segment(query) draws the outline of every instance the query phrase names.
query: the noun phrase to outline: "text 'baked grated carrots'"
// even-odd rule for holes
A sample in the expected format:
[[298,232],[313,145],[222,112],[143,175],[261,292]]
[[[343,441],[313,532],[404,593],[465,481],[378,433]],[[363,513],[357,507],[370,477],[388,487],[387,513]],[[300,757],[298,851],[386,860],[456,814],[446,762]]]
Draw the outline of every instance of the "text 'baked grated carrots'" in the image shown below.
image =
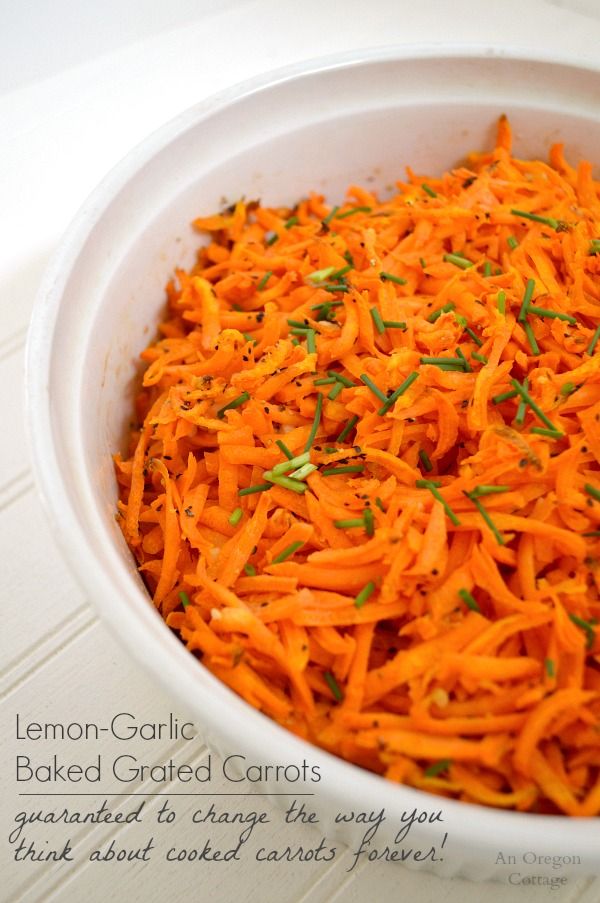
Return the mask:
[[121,526],[160,613],[204,665],[251,704],[310,742],[391,779],[449,797],[523,811],[589,816],[600,814],[600,367],[600,188],[587,161],[572,169],[557,144],[547,163],[512,158],[510,126],[501,118],[494,152],[471,155],[463,166],[434,179],[409,173],[389,200],[353,185],[341,206],[331,208],[315,193],[289,210],[241,201],[221,214],[198,219],[194,226],[211,235],[194,268],[167,286],[168,312],[160,337],[141,354],[146,367],[128,459],[116,455]]

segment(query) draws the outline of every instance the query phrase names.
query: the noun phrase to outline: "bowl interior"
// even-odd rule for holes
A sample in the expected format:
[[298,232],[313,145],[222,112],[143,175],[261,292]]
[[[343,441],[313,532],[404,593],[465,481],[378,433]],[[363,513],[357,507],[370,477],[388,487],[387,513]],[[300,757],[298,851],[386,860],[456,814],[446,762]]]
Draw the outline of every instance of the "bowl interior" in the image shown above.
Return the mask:
[[[70,546],[75,569],[90,576],[103,613],[115,625],[126,615],[134,629],[123,632],[130,647],[154,643],[155,667],[188,707],[199,711],[198,689],[225,700],[246,720],[249,732],[265,729],[263,718],[216,685],[191,658],[189,671],[177,644],[153,612],[114,518],[116,494],[111,455],[122,446],[139,372],[138,355],[155,333],[164,300],[164,286],[176,267],[189,267],[201,238],[189,226],[194,217],[212,212],[242,196],[289,205],[312,189],[338,202],[349,183],[365,184],[387,194],[409,163],[418,173],[437,173],[461,161],[467,152],[492,147],[497,117],[507,112],[513,127],[517,155],[546,157],[551,142],[564,141],[571,161],[595,155],[600,144],[600,74],[572,66],[485,54],[441,56],[427,53],[418,59],[386,56],[315,68],[299,77],[284,77],[270,85],[234,92],[216,104],[204,104],[181,117],[131,155],[87,203],[49,279],[31,341],[29,362],[43,374],[31,388],[34,442],[40,478],[65,546]],[[372,793],[374,779],[353,769],[355,787]],[[404,793],[403,800],[414,798],[403,788],[387,787],[386,799]],[[299,741],[284,735],[281,748],[297,751]],[[560,850],[561,834],[557,825],[556,846]],[[210,721],[210,702],[202,706]]]

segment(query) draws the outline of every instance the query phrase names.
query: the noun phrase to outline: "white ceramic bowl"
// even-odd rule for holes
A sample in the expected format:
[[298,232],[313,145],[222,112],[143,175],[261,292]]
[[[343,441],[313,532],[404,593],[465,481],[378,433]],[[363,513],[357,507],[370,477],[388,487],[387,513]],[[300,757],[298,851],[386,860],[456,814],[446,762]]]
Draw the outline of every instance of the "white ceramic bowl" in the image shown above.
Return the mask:
[[[408,162],[422,172],[437,172],[459,161],[468,150],[491,147],[498,114],[509,113],[519,155],[545,155],[551,142],[564,139],[569,158],[598,157],[600,145],[600,70],[523,55],[485,50],[379,50],[296,66],[234,88],[189,110],[140,145],[108,176],[83,207],[66,236],[45,279],[34,313],[28,348],[29,421],[38,483],[64,555],[103,617],[129,651],[195,718],[209,743],[222,752],[243,752],[249,762],[295,763],[304,759],[319,767],[323,777],[314,800],[329,815],[347,806],[368,811],[386,808],[388,835],[406,811],[443,809],[444,825],[414,825],[407,845],[427,846],[449,832],[441,862],[420,864],[445,875],[458,873],[474,879],[506,876],[506,869],[496,864],[498,851],[521,858],[527,850],[543,856],[580,857],[572,871],[578,875],[599,871],[600,822],[504,812],[440,799],[387,781],[307,745],[247,705],[203,668],[166,627],[151,605],[114,518],[116,492],[111,457],[126,432],[140,353],[153,333],[164,302],[164,285],[175,266],[190,266],[198,240],[188,223],[243,195],[289,204],[312,188],[323,190],[332,201],[341,197],[348,183],[372,181],[383,188],[402,175]],[[534,874],[558,874],[547,864],[531,866]],[[363,829],[346,830],[345,839],[356,841]]]

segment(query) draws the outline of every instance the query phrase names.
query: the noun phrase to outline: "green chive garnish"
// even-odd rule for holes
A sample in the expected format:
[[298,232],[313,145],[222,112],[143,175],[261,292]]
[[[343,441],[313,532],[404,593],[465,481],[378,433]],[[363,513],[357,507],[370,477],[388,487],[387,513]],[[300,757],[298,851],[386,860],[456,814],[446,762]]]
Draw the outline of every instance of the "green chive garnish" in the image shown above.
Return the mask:
[[343,384],[339,382],[334,380],[335,384],[328,394],[328,398],[331,400],[335,400],[344,388]]
[[511,491],[511,487],[506,485],[486,485],[482,484],[476,486],[469,494],[471,498],[481,497],[493,494],[497,494]]
[[546,672],[549,678],[555,678],[555,664],[553,660],[547,657],[544,662]]
[[372,208],[368,206],[358,206],[342,213],[337,213],[335,218],[339,220],[346,218],[357,213],[370,213]]
[[349,264],[345,266],[332,272],[329,277],[332,281],[336,281],[340,279],[353,269],[353,265]]
[[366,374],[360,374],[360,379],[373,393],[379,400],[385,403],[387,402],[388,398],[375,384]]
[[436,777],[441,773],[445,771],[450,767],[452,763],[452,759],[442,759],[425,769],[424,774],[427,777]]
[[352,380],[342,374],[332,370],[328,370],[327,372],[329,376],[337,380],[344,386],[348,388],[355,387],[356,385]]
[[468,361],[463,353],[460,348],[456,348],[456,355],[463,363],[464,370],[467,372],[472,372],[472,369]]
[[402,321],[395,321],[383,320],[383,324],[385,328],[406,330],[407,326],[406,322]]
[[571,382],[566,382],[560,389],[560,394],[564,396],[568,396],[573,393],[577,390],[577,386]]
[[294,457],[293,454],[286,445],[281,439],[276,439],[276,443],[286,457],[290,460]]
[[278,237],[277,233],[273,233],[272,235],[267,238],[265,242],[266,246],[270,246],[274,244],[277,241]]
[[327,377],[314,380],[314,385],[316,386],[331,385],[337,382],[334,377]]
[[424,258],[420,257],[419,260],[420,266],[421,264],[422,269],[425,269],[427,266],[427,264]]
[[257,290],[262,291],[266,286],[270,278],[273,274],[273,271],[267,271],[263,276],[257,285]]
[[573,325],[577,325],[577,319],[570,315],[548,309],[535,306],[529,306],[528,312],[545,318],[563,320]]
[[569,619],[586,633],[586,648],[590,649],[594,645],[596,634],[593,624],[587,621],[575,614],[569,613]]
[[263,475],[265,479],[272,483],[300,494],[304,493],[308,488],[306,484],[301,481],[282,474],[275,474],[271,471],[265,471]]
[[293,555],[300,547],[304,545],[304,541],[297,541],[292,543],[283,550],[272,560],[272,564],[277,564],[283,562]]
[[427,184],[426,183],[422,183],[421,187],[423,191],[431,197],[433,198],[437,198],[438,196],[437,192]]
[[217,418],[223,419],[224,415],[226,411],[234,409],[240,406],[251,398],[248,392],[245,391],[239,395],[239,396],[228,403],[217,411]]
[[475,611],[481,614],[481,610],[477,602],[472,595],[466,588],[458,589],[458,594],[462,599],[470,610]]
[[324,678],[332,694],[336,701],[341,702],[344,697],[342,692],[337,682],[331,672],[326,671],[328,672],[324,672]]
[[357,595],[356,595],[354,603],[356,608],[361,608],[374,592],[376,587],[374,581],[369,581]]
[[271,472],[276,475],[287,473],[309,462],[310,452],[306,451],[274,466]]
[[533,213],[516,209],[510,209],[511,214],[546,225],[555,230],[557,230],[563,225],[562,221],[557,220],[551,217],[546,217]]
[[322,405],[323,401],[323,397],[321,393],[317,393],[317,401],[313,423],[305,447],[305,452],[309,451],[311,448],[317,433],[321,418]]
[[491,401],[495,404],[499,404],[511,399],[517,396],[519,394],[514,390],[510,390],[492,397]]
[[367,536],[372,537],[374,534],[374,517],[371,508],[365,508],[363,514],[363,518],[366,532]]
[[385,331],[385,326],[381,317],[381,314],[375,306],[370,309],[371,316],[373,320],[376,329],[379,334],[383,334]]
[[247,563],[244,567],[243,569],[247,576],[256,576],[256,571],[255,567],[251,564]]
[[420,449],[418,453],[419,458],[421,461],[426,472],[431,472],[433,469],[433,465],[427,453],[424,449]]
[[383,281],[387,281],[395,283],[399,285],[407,285],[407,280],[401,277],[395,275],[385,271],[379,273],[379,278]]
[[483,267],[483,274],[485,278],[487,278],[491,277],[492,273],[492,269],[490,261],[485,260]]
[[359,419],[359,417],[355,415],[348,421],[338,436],[336,440],[337,443],[343,443],[348,436],[355,426]]
[[376,497],[375,500],[375,504],[384,514],[386,510],[384,506],[383,502],[380,497]]
[[587,482],[584,486],[585,492],[589,494],[593,499],[600,501],[600,490]]
[[518,247],[519,243],[517,239],[513,236],[512,235],[507,238],[507,243],[512,250],[513,250]]
[[310,325],[306,322],[294,319],[287,319],[286,321],[288,325],[292,327],[296,330],[300,330],[304,332],[310,329]]
[[231,526],[236,526],[239,522],[243,516],[243,512],[241,507],[237,507],[231,514],[228,521]]
[[314,329],[309,329],[306,334],[306,346],[308,354],[312,354],[316,353],[316,333]]
[[466,325],[465,330],[479,348],[483,345],[482,341],[473,330],[473,329],[467,326]]
[[298,224],[299,220],[297,216],[292,216],[284,223],[284,227],[285,229],[289,229],[293,226]]
[[[526,403],[522,398],[520,398],[517,409],[517,412],[515,418],[515,423],[520,426],[524,423],[527,408]],[[526,377],[523,382],[523,387],[528,390],[528,380]]]
[[464,493],[473,503],[477,508],[480,514],[500,545],[504,545],[505,541],[502,535],[493,522],[488,513],[479,499],[468,492]]
[[501,315],[505,315],[505,292],[501,290],[498,293],[496,302],[498,311]]
[[464,361],[460,359],[448,357],[420,357],[421,364],[422,363],[436,366],[444,370],[459,370],[463,372],[465,371]]
[[343,255],[344,258],[351,267],[354,268],[354,260],[349,250],[346,250]]
[[592,355],[593,354],[599,339],[600,339],[600,323],[596,329],[593,336],[587,349],[587,354]]
[[347,473],[361,473],[364,469],[364,463],[359,465],[346,465],[338,467],[324,469],[321,475],[326,476],[335,475]]
[[600,254],[600,239],[592,239],[590,243],[588,254],[593,255]]
[[191,603],[188,594],[184,591],[180,591],[178,594],[179,598],[184,609],[186,609]]
[[530,278],[527,281],[522,303],[517,319],[520,323],[525,322],[535,286],[535,280]]
[[360,527],[365,527],[364,517],[360,518],[354,518],[348,519],[334,520],[333,523],[336,528],[342,529]]
[[517,380],[511,378],[511,383],[515,389],[527,404],[549,429],[555,432],[559,432],[556,427],[536,403],[532,399],[526,387],[519,384]]
[[448,302],[440,308],[433,312],[427,317],[428,321],[432,323],[436,322],[439,317],[444,313],[450,312],[455,309],[455,305],[452,301]]
[[299,468],[291,473],[290,476],[298,480],[304,480],[312,473],[317,470],[317,466],[309,462],[303,465]]
[[449,262],[462,269],[467,269],[473,266],[475,264],[466,258],[454,253],[448,253],[443,255],[443,259],[445,262]]
[[346,293],[350,291],[350,287],[344,283],[340,282],[339,283],[327,284],[320,285],[324,290],[331,293]]
[[531,348],[532,354],[536,356],[540,355],[540,350],[531,325],[528,320],[522,324],[529,343]]
[[271,484],[267,483],[261,484],[256,484],[243,489],[238,490],[238,495],[241,496],[249,495],[267,490],[271,488]]
[[460,521],[438,490],[439,483],[435,481],[423,480],[417,480],[415,485],[419,488],[427,488],[431,493],[443,506],[448,517],[452,523],[456,526],[460,525]]
[[553,439],[563,438],[563,434],[557,430],[552,430],[540,427],[532,427],[530,431],[532,433],[544,436]]
[[329,266],[312,272],[308,274],[305,278],[310,280],[313,283],[318,283],[325,282],[331,275],[335,271],[335,267]]
[[378,411],[379,416],[383,416],[394,405],[396,401],[412,384],[418,377],[418,372],[412,371],[390,396],[386,398],[384,405]]
[[480,354],[476,352],[472,352],[472,358],[480,362],[484,365],[488,363],[488,359],[483,355]]

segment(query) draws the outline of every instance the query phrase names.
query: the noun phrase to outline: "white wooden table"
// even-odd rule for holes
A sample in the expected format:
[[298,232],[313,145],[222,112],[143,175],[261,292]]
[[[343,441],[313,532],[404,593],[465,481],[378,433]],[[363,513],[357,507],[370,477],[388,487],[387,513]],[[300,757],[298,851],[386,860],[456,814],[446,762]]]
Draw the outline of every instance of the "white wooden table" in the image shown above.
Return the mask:
[[[0,590],[3,612],[0,679],[0,766],[3,783],[0,849],[0,900],[22,903],[192,900],[219,903],[238,900],[266,903],[387,900],[458,901],[552,900],[599,903],[600,881],[574,879],[558,891],[496,885],[483,888],[461,880],[447,881],[394,866],[358,867],[348,875],[349,853],[328,864],[203,864],[110,863],[90,865],[83,856],[74,865],[14,862],[6,838],[23,803],[15,784],[15,758],[25,747],[15,737],[15,716],[35,721],[105,720],[117,711],[130,711],[142,720],[161,720],[177,707],[129,659],[106,631],[57,554],[35,493],[27,455],[23,413],[22,370],[26,329],[38,281],[71,216],[100,178],[131,146],[164,121],[215,90],[275,66],[333,51],[397,42],[538,44],[557,53],[596,58],[600,39],[600,4],[595,0],[513,0],[484,4],[463,0],[420,0],[418,7],[403,0],[344,0],[303,0],[299,3],[282,0],[149,0],[70,3],[66,0],[17,4],[0,0],[0,409],[3,415],[0,448]],[[133,846],[147,837],[137,826],[74,826],[73,837],[85,852],[111,840]],[[164,742],[152,744],[153,759],[200,760],[207,753],[199,743]],[[85,758],[80,742],[56,744],[62,755]],[[296,840],[310,846],[314,841],[314,829],[306,827],[298,830]],[[185,842],[184,817],[172,829],[174,842]],[[114,755],[114,741],[105,740],[97,748]],[[195,802],[182,798],[178,806],[183,816]],[[160,798],[149,798],[149,812],[160,806]],[[53,838],[42,829],[34,836]],[[46,741],[43,754],[55,751]]]

